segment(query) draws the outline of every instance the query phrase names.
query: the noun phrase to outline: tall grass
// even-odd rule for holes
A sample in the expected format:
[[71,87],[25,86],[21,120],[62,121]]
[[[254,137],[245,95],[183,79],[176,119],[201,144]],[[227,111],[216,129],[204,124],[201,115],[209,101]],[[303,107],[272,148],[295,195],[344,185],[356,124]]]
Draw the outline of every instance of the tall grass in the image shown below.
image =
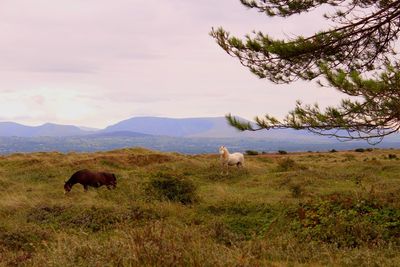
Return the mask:
[[[137,148],[95,153],[46,153],[16,154],[0,157],[0,266],[280,266],[284,265],[341,266],[400,266],[400,166],[388,154],[399,156],[400,150],[374,150],[367,153],[358,153],[354,151],[330,153],[264,154],[247,157],[245,169],[230,168],[229,175],[222,175],[217,155],[203,155],[187,156],[174,153],[162,153]],[[63,183],[72,173],[82,168],[115,172],[118,182],[116,190],[91,189],[85,194],[81,185],[75,185],[69,195],[63,195]]]

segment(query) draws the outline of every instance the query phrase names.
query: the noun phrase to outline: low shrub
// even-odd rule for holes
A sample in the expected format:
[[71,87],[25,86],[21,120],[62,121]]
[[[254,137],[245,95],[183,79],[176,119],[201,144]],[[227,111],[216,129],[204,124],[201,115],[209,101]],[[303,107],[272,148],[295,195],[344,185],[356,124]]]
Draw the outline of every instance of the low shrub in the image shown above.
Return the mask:
[[256,203],[237,201],[226,201],[206,207],[206,212],[210,214],[219,221],[223,225],[219,225],[217,233],[226,233],[226,230],[230,230],[227,232],[234,233],[238,238],[249,239],[254,236],[262,236],[276,217],[278,212],[269,205],[262,203]]
[[247,150],[245,151],[246,155],[257,155],[260,153],[257,151],[251,150]]
[[343,158],[342,162],[350,161],[352,161],[356,160],[356,158],[353,154],[345,153],[347,154],[343,154],[344,160]]
[[29,211],[28,212],[27,217],[27,221],[30,222],[41,223],[39,224],[53,223],[59,218],[63,218],[64,212],[66,211],[66,207],[62,206],[52,205],[39,205],[35,207],[34,207]]
[[333,194],[328,196],[301,204],[297,211],[290,214],[295,217],[291,226],[291,230],[302,240],[313,240],[325,243],[333,244],[339,247],[359,247],[365,245],[378,245],[384,243],[391,243],[400,244],[400,210],[393,207],[375,197],[368,197],[358,198],[348,195]]
[[360,153],[367,151],[363,148],[358,148],[353,151],[358,152],[362,152]]
[[30,228],[8,229],[0,227],[0,247],[4,247],[11,250],[16,250],[16,251],[20,250],[30,252],[34,251],[39,244],[44,240],[50,240],[50,234],[42,230],[34,228]]
[[[222,166],[221,162],[214,162],[206,166],[203,169],[196,173],[196,176],[201,177],[207,180],[214,181],[227,181],[238,180],[243,178],[247,178],[249,176],[249,172],[248,168],[238,168],[235,166],[228,166],[228,168]],[[265,157],[256,157],[255,159],[262,162],[271,163],[274,161],[270,159]],[[174,173],[172,176],[176,176]],[[225,172],[228,171],[228,173]],[[182,177],[182,175],[179,176]]]
[[190,204],[194,203],[198,200],[197,191],[197,186],[190,180],[186,179],[180,175],[176,174],[172,174],[164,172],[158,172],[151,178],[146,187],[146,190],[148,194],[154,195],[159,198],[182,203],[183,204]]
[[117,209],[106,207],[73,207],[38,205],[30,210],[27,215],[27,221],[31,223],[38,223],[44,225],[50,226],[55,229],[68,228],[78,228],[83,229],[86,231],[97,232],[111,229],[116,227],[120,223],[134,223],[145,220],[145,221],[161,219],[161,215],[154,210],[136,205],[131,206],[127,209]]
[[284,158],[278,161],[278,166],[276,170],[276,171],[281,172],[283,172],[293,170],[305,170],[306,168],[305,166],[297,163],[292,159],[290,158]]
[[292,197],[297,198],[301,197],[304,193],[304,187],[300,184],[291,184],[289,187],[289,189],[292,195]]
[[287,153],[287,151],[283,150],[278,150],[278,153],[282,155],[288,154]]
[[211,236],[212,236],[215,241],[222,244],[226,246],[232,246],[233,244],[241,239],[239,235],[232,232],[226,224],[222,222],[213,222],[209,227]]
[[163,218],[164,216],[158,212],[150,208],[142,207],[137,205],[133,205],[129,207],[129,217],[131,220],[149,222],[147,221],[156,220]]
[[84,228],[93,232],[103,231],[115,227],[115,224],[125,221],[129,218],[124,214],[119,214],[119,212],[111,208],[99,208],[94,206],[89,209],[87,209],[83,212],[76,214],[76,213],[68,220],[63,223],[66,225],[72,227],[77,227]]
[[388,159],[397,159],[397,155],[395,154],[388,154]]
[[289,158],[285,158],[285,159],[279,161],[278,164],[278,170],[283,171],[287,171],[294,168],[296,166],[296,162],[293,160]]

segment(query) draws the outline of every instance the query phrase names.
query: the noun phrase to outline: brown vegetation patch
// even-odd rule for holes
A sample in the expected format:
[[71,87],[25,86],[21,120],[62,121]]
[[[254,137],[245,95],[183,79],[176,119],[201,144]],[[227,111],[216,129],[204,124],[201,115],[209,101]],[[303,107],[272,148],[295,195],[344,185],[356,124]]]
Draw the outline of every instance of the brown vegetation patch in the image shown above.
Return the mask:
[[128,157],[128,161],[130,165],[137,166],[144,166],[154,164],[158,164],[168,162],[173,160],[174,158],[171,156],[163,154],[151,154],[147,155],[131,155]]
[[291,226],[297,237],[304,241],[308,241],[312,240],[323,243],[332,244],[338,247],[354,248],[364,246],[379,246],[383,244],[395,244],[399,245],[400,231],[400,210],[393,205],[388,200],[389,195],[383,194],[367,193],[362,196],[356,196],[349,194],[335,193],[319,198],[313,199],[301,204],[297,211],[292,213],[293,219]]
[[22,228],[14,229],[8,229],[0,226],[0,247],[11,250],[20,251],[32,252],[39,246],[41,242],[50,239],[50,235],[46,232],[37,228],[31,227]]
[[79,228],[93,232],[96,232],[113,228],[120,223],[133,223],[145,220],[146,221],[158,220],[163,217],[158,212],[150,208],[144,207],[137,205],[130,206],[128,209],[117,209],[109,207],[70,207],[44,204],[32,208],[27,215],[27,221],[31,223],[37,223],[49,226],[56,229],[67,228]]
[[120,155],[102,155],[95,157],[74,161],[73,164],[75,166],[83,166],[81,167],[89,166],[93,166],[104,165],[113,168],[123,168],[135,166],[139,166],[140,167],[154,164],[158,164],[172,161],[175,158],[171,156],[163,154],[136,154],[132,155],[126,154],[122,154]]

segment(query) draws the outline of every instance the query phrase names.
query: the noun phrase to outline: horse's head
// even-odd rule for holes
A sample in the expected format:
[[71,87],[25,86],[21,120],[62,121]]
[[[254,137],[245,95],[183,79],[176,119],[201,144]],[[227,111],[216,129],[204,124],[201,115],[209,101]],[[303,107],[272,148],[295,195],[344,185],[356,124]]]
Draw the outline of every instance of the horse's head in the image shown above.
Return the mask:
[[224,146],[220,146],[219,149],[219,153],[220,155],[224,155],[227,151],[226,147]]
[[117,183],[116,177],[114,173],[111,174],[112,178],[110,182],[111,185],[115,190]]
[[64,188],[64,194],[66,194],[71,191],[72,187],[72,185],[70,183],[66,182],[65,181]]

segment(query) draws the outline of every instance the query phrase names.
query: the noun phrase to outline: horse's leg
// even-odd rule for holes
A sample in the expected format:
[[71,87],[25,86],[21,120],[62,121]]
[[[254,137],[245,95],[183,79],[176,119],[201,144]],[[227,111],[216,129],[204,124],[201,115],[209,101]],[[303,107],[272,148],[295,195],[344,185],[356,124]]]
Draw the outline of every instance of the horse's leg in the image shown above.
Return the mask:
[[228,167],[228,163],[226,163],[222,161],[222,170],[221,175],[224,175],[225,172],[228,173],[227,169]]
[[227,174],[228,173],[227,168],[228,168],[228,164],[225,164],[223,161],[222,166],[222,170],[221,175]]

